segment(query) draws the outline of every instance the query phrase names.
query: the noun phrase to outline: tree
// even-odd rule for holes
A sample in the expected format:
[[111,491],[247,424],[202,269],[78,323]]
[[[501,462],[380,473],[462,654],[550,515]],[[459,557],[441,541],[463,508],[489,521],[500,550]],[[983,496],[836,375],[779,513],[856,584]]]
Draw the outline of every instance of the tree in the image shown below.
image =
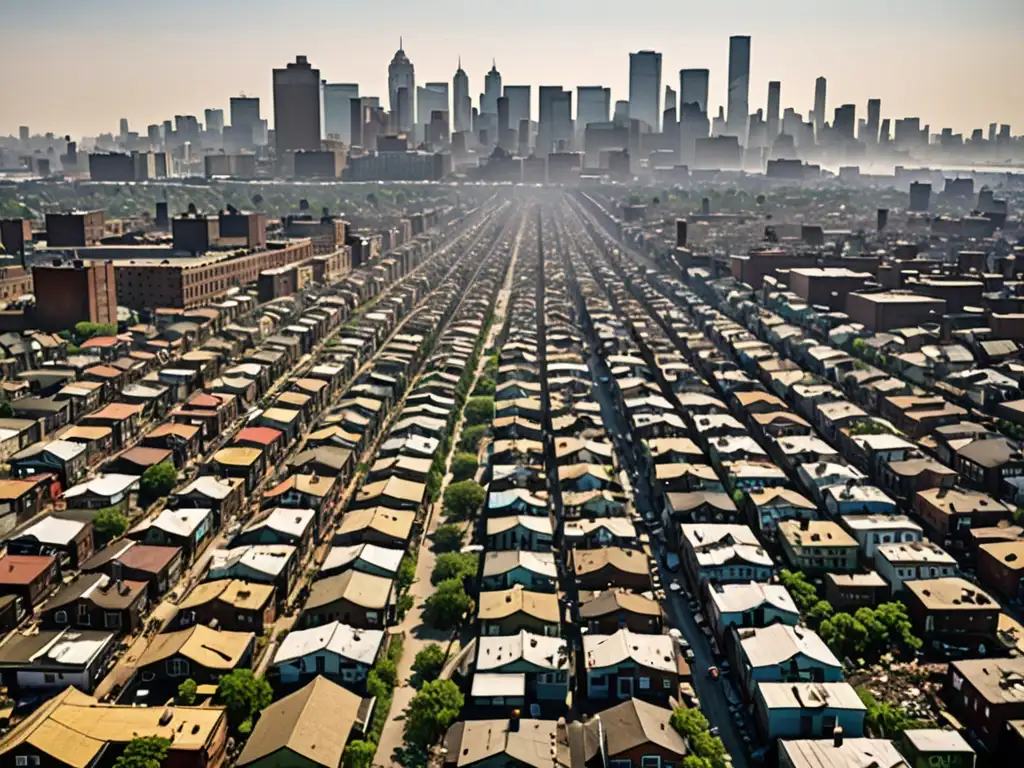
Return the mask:
[[95,323],[87,321],[80,321],[75,326],[75,333],[78,338],[83,341],[97,336],[112,336],[117,334],[117,325],[109,323]]
[[389,658],[382,658],[374,665],[373,670],[381,682],[389,688],[392,689],[397,685],[398,679],[397,663],[393,660]]
[[832,617],[835,612],[833,606],[826,600],[819,600],[808,612],[808,619],[814,624],[820,625],[821,622]]
[[478,451],[480,443],[487,431],[488,426],[482,425],[477,425],[464,428],[461,434],[458,447],[460,451],[470,452],[475,454]]
[[789,591],[799,609],[804,613],[818,603],[818,596],[816,588],[806,578],[802,572],[794,572],[785,569],[781,571],[779,579],[781,584]]
[[108,541],[123,535],[130,525],[126,516],[116,507],[107,507],[99,510],[93,520],[94,531],[101,540]]
[[269,705],[273,698],[272,688],[265,678],[255,676],[251,669],[236,669],[222,677],[217,687],[217,698],[226,706],[228,719],[236,727]]
[[114,763],[114,768],[160,768],[170,751],[171,742],[166,738],[151,736],[133,738],[128,744],[123,752]]
[[920,727],[920,723],[912,719],[902,710],[887,702],[879,702],[871,692],[864,688],[859,687],[855,690],[866,708],[865,719],[865,728],[877,738],[893,739],[900,735],[904,730]]
[[700,710],[695,708],[690,708],[678,707],[674,709],[670,718],[670,723],[675,730],[681,735],[686,738],[690,738],[697,734],[708,730],[709,726],[709,722]]
[[452,475],[455,481],[461,481],[473,478],[477,470],[478,466],[476,455],[468,452],[458,452],[453,458],[451,466]]
[[371,768],[376,752],[376,743],[361,740],[352,740],[346,746],[343,755],[343,762],[344,768]]
[[9,400],[5,399],[0,400],[0,418],[13,418],[15,414],[12,406]]
[[838,656],[856,657],[863,653],[868,639],[868,630],[859,620],[847,613],[840,613],[829,619],[823,620],[818,631],[821,637]]
[[417,653],[412,666],[413,671],[423,683],[430,682],[438,678],[444,666],[447,656],[443,648],[438,643],[430,643]]
[[402,558],[396,578],[396,584],[398,592],[404,593],[411,587],[415,580],[416,568],[417,562],[415,558],[407,554]]
[[140,485],[140,492],[146,504],[151,503],[157,499],[167,496],[173,489],[177,481],[177,473],[172,462],[164,461],[146,469],[141,478]]
[[865,419],[852,425],[849,429],[849,435],[854,436],[893,434],[893,429],[878,420],[872,419]]
[[467,580],[476,576],[479,570],[479,556],[474,553],[465,553],[449,552],[438,555],[432,572],[431,581],[435,585],[450,579],[460,579],[464,585]]
[[436,552],[440,553],[457,551],[462,547],[463,541],[463,533],[462,529],[459,525],[450,523],[439,526],[436,530],[433,536],[434,548]]
[[484,502],[486,495],[485,489],[471,479],[450,484],[444,492],[444,514],[457,520],[468,520],[474,515]]
[[491,376],[482,376],[478,381],[472,393],[475,396],[493,396],[496,391],[496,382]]
[[425,684],[410,702],[406,724],[406,737],[409,742],[424,749],[435,743],[457,719],[464,704],[464,697],[456,684],[448,680],[436,680]]
[[720,738],[712,735],[709,731],[703,731],[690,738],[689,743],[692,750],[697,755],[710,761],[713,768],[717,768],[723,765],[726,752],[724,744]]
[[490,397],[481,396],[471,398],[467,403],[464,410],[465,421],[468,426],[487,425],[493,421],[495,410],[494,403],[494,399]]
[[464,615],[472,609],[473,603],[472,599],[466,594],[462,578],[456,578],[443,581],[438,585],[436,590],[424,601],[424,617],[433,627],[443,630],[451,630],[459,625]]
[[868,347],[863,338],[855,338],[852,343],[852,351],[857,357],[866,358]]
[[683,768],[712,768],[711,760],[691,754],[686,756],[681,764]]
[[179,704],[187,706],[191,706],[195,704],[197,693],[197,684],[193,679],[189,678],[180,684],[177,691],[177,699]]

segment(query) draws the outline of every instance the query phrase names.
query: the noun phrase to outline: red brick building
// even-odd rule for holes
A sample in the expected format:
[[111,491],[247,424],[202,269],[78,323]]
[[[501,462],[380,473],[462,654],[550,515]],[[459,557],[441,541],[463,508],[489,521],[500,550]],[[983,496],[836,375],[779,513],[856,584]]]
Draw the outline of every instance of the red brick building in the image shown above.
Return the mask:
[[[907,292],[880,292],[876,293],[852,293],[847,297],[846,310],[852,322],[859,322],[872,331],[887,331],[897,328],[911,327],[926,323],[939,323],[946,311],[946,304],[944,300]],[[996,338],[1003,338],[997,334]]]
[[36,304],[33,316],[36,325],[47,332],[73,328],[77,322],[84,321],[117,325],[117,297],[114,265],[110,263],[77,261],[68,266],[36,266],[32,272]]

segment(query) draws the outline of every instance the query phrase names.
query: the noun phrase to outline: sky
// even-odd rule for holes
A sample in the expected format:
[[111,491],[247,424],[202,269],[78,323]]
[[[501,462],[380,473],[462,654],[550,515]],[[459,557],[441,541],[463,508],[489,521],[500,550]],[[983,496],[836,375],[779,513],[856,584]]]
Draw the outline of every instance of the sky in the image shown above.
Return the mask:
[[241,94],[261,97],[263,116],[272,118],[271,71],[304,54],[328,82],[359,82],[362,94],[386,97],[386,69],[402,35],[406,52],[415,66],[417,83],[451,79],[461,55],[475,104],[493,57],[506,84],[533,84],[535,120],[537,85],[602,85],[612,88],[612,101],[628,97],[628,52],[649,48],[663,53],[663,83],[678,89],[679,68],[710,68],[711,112],[725,101],[729,35],[751,35],[750,111],[765,106],[768,80],[781,80],[782,107],[791,106],[808,117],[816,76],[828,78],[828,119],[838,104],[855,103],[862,118],[868,98],[882,98],[882,117],[918,116],[936,132],[946,126],[965,133],[993,122],[1011,123],[1014,134],[1024,133],[1024,63],[1019,42],[1024,34],[1024,0],[722,0],[698,3],[685,0],[520,0],[476,3],[471,0],[304,0],[298,3],[263,0],[175,0],[159,3],[118,0],[0,0],[0,28],[4,28],[0,86],[0,135],[15,134],[21,124],[38,133],[89,135],[116,131],[123,116],[137,132],[180,113],[202,116],[204,108],[227,108],[229,97]]

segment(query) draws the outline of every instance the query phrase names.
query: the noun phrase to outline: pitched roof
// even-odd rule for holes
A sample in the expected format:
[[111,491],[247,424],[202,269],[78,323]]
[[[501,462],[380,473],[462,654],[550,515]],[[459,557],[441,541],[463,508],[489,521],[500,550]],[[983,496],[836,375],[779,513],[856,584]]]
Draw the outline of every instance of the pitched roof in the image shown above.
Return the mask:
[[557,623],[560,618],[558,597],[554,594],[534,592],[526,590],[519,584],[508,590],[486,591],[480,592],[478,604],[478,617],[482,620],[500,620],[520,612],[548,623]]
[[583,640],[586,669],[601,669],[611,667],[628,660],[647,668],[672,673],[678,673],[678,660],[675,642],[669,635],[655,635],[634,633],[627,629],[622,629],[611,635],[584,635]]
[[388,605],[394,585],[391,579],[353,570],[349,570],[337,575],[316,581],[311,588],[305,607],[306,612],[340,600],[345,600],[363,608],[382,610]]
[[673,711],[635,698],[602,711],[599,715],[604,731],[607,735],[607,751],[610,760],[638,748],[643,748],[649,743],[682,757],[688,753],[685,740],[669,723]]
[[187,629],[156,635],[135,663],[135,667],[142,667],[163,661],[177,655],[181,655],[200,666],[210,669],[230,671],[236,668],[254,640],[255,635],[250,632],[240,632],[218,631],[202,625],[197,625]]
[[277,665],[313,654],[326,651],[347,659],[368,665],[372,665],[376,659],[384,639],[384,630],[356,629],[336,621],[305,630],[292,630],[280,644],[274,657],[273,664]]

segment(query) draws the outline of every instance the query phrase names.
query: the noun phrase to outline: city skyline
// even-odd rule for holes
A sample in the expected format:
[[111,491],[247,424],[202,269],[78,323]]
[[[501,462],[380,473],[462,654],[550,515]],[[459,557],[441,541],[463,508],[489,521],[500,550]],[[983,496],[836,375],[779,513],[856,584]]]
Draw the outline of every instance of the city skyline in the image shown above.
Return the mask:
[[[403,35],[405,49],[421,81],[450,81],[461,56],[474,104],[495,59],[505,84],[532,84],[535,116],[540,85],[559,85],[571,92],[581,85],[610,87],[612,102],[628,97],[629,53],[650,49],[662,53],[663,84],[678,85],[679,69],[710,69],[709,113],[726,104],[730,35],[751,35],[749,112],[766,107],[769,81],[781,81],[781,105],[807,115],[813,103],[815,77],[828,78],[828,122],[836,105],[854,103],[863,115],[868,99],[881,98],[883,117],[917,116],[935,132],[946,126],[965,133],[992,122],[1024,124],[1024,104],[1006,98],[1007,85],[1024,77],[1024,62],[1014,59],[1011,38],[1024,21],[1024,8],[1005,0],[987,0],[966,10],[952,3],[911,0],[885,13],[886,27],[879,29],[871,12],[887,7],[876,0],[860,4],[860,17],[843,24],[832,9],[811,20],[794,14],[795,2],[776,3],[771,13],[753,5],[741,14],[711,9],[693,26],[674,4],[655,0],[642,18],[607,23],[582,12],[576,0],[558,5],[537,26],[528,10],[539,3],[523,0],[521,18],[501,20],[502,36],[494,38],[492,26],[444,12],[457,5],[447,0],[434,4],[432,16],[411,3],[392,1],[375,5],[391,22],[385,31],[377,24],[349,35],[340,48],[326,33],[337,10],[313,0],[318,24],[303,30],[274,26],[258,12],[275,4],[261,0],[245,4],[252,13],[238,14],[241,3],[231,1],[204,12],[202,28],[190,33],[188,50],[202,55],[168,58],[164,28],[150,26],[145,35],[108,46],[92,44],[113,33],[109,14],[117,13],[128,24],[151,24],[158,15],[118,0],[103,0],[98,15],[52,0],[35,3],[13,0],[3,15],[17,32],[7,50],[15,59],[31,57],[35,73],[31,79],[12,67],[0,72],[0,90],[8,101],[0,119],[0,135],[15,134],[21,124],[33,131],[89,136],[116,131],[122,117],[138,132],[175,114],[203,115],[206,108],[227,108],[229,99],[242,93],[262,99],[264,116],[271,116],[271,71],[304,54],[328,82],[360,83],[360,92],[388,100],[387,67]],[[216,48],[211,33],[225,23],[260,45]],[[93,70],[40,54],[39,31],[56,44],[45,47],[94,63]],[[614,30],[615,38],[594,54],[593,35]],[[348,25],[370,17],[365,9],[346,10]],[[58,100],[41,83],[63,82]],[[565,35],[575,16],[583,34]],[[1000,76],[978,76],[979,62]],[[104,88],[95,89],[96,69],[103,76]],[[116,64],[128,56],[134,65]],[[199,4],[185,0],[185,10]],[[62,6],[59,19],[51,12]]]

